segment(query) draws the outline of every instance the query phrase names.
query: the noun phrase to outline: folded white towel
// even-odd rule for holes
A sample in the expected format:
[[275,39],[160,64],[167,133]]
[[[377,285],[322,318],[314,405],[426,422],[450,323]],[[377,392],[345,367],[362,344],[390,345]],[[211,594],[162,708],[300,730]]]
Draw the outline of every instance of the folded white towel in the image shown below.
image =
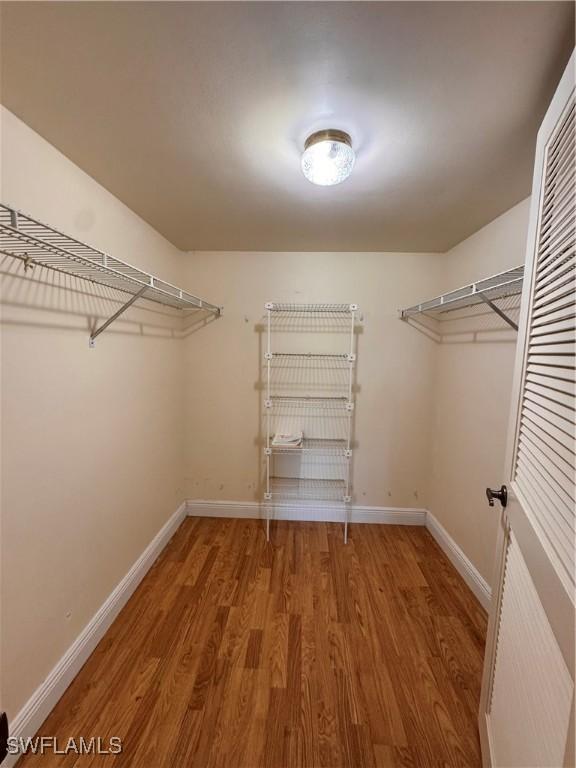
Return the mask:
[[275,434],[272,442],[272,446],[279,447],[295,447],[293,448],[301,447],[303,439],[303,432],[289,434],[281,433]]

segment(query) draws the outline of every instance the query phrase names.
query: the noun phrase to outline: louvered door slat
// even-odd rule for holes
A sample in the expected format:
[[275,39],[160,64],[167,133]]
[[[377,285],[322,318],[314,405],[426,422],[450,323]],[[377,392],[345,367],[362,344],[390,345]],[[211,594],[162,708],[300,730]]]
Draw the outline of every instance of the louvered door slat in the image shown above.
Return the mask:
[[535,413],[537,415],[541,416],[544,420],[549,422],[565,433],[573,441],[572,426],[572,422],[561,417],[549,408],[545,408],[528,398],[525,398],[523,406],[526,411]]
[[562,275],[553,283],[544,287],[535,298],[533,306],[537,309],[545,308],[548,303],[553,303],[561,299],[567,299],[571,301],[574,293],[575,285],[574,277]]
[[554,553],[559,575],[567,589],[574,591],[574,503],[576,496],[574,478],[576,446],[575,435],[576,404],[574,379],[576,364],[576,323],[575,300],[576,275],[575,218],[575,110],[573,93],[569,105],[549,142],[544,166],[543,197],[538,229],[527,323],[528,331],[513,480],[518,494],[523,498],[527,513],[546,546]]
[[574,397],[569,393],[561,392],[554,388],[548,385],[544,385],[532,381],[526,380],[526,389],[531,392],[540,396],[554,404],[561,406],[564,410],[564,413],[571,411],[571,417],[569,412],[568,418],[574,419]]
[[[550,530],[552,534],[547,540],[549,545],[553,548],[555,555],[560,557],[568,569],[573,569],[575,562],[574,550],[567,543],[574,538],[574,531],[563,516],[555,508],[555,514],[550,516]],[[522,483],[522,492],[523,501],[528,503],[531,507],[545,509],[549,506],[550,502],[546,494],[546,490],[540,486],[526,473],[520,473],[519,478]]]
[[569,137],[569,133],[566,129],[574,119],[574,110],[573,108],[565,114],[565,122],[558,133],[555,135],[554,140],[548,147],[548,167],[549,173],[543,183],[545,187],[548,182],[549,178],[557,165],[565,155],[567,151],[566,145],[570,144]]
[[[550,484],[547,475],[540,476],[532,472],[531,459],[528,454],[526,462],[518,472],[518,476],[523,492],[526,485],[536,489],[535,493],[540,499],[539,508],[546,511],[551,506],[551,513],[549,517],[549,523],[553,528],[566,526],[566,531],[574,531],[574,524],[572,506],[559,497],[554,484]],[[570,535],[566,540],[558,541],[555,546],[573,551],[570,542],[572,537]]]
[[572,341],[568,343],[558,344],[534,344],[530,346],[529,353],[537,355],[540,354],[562,356],[562,357],[566,363],[566,358],[573,358],[576,346]]
[[548,234],[547,238],[542,243],[540,252],[542,257],[549,255],[564,239],[568,239],[574,232],[574,223],[567,220],[564,225],[553,232]]
[[564,406],[534,392],[529,389],[525,389],[524,395],[524,399],[535,406],[538,406],[564,422],[565,428],[568,432],[573,424],[574,410]]
[[567,463],[569,470],[573,472],[576,467],[576,454],[570,448],[564,444],[562,440],[558,440],[548,427],[526,417],[523,421],[523,428],[532,433],[542,441],[546,447],[545,450],[548,449],[556,453]]
[[556,199],[555,204],[551,204],[543,214],[543,220],[545,228],[549,228],[552,222],[557,221],[564,216],[566,212],[574,207],[574,201],[571,187],[569,181],[569,175],[570,168],[566,168],[567,174],[558,185],[556,189]]
[[563,255],[549,261],[541,265],[540,269],[538,271],[539,280],[545,279],[549,274],[554,272],[558,268],[557,263],[557,258],[564,258],[566,266],[574,268],[575,259],[574,255],[566,254],[568,255],[563,254]]
[[562,226],[553,232],[549,233],[549,236],[543,244],[541,253],[543,257],[549,256],[553,253],[558,252],[562,253],[566,246],[573,240],[575,228],[573,219],[569,219],[562,224]]
[[538,473],[534,474],[530,456],[527,453],[527,460],[518,476],[521,486],[522,493],[527,494],[526,487],[529,486],[533,489],[538,489],[535,493],[541,500],[536,507],[549,513],[546,527],[538,526],[544,529],[550,541],[554,542],[555,548],[572,550],[569,543],[571,534],[555,542],[555,536],[549,536],[548,529],[564,529],[569,532],[574,530],[573,519],[571,512],[571,505],[559,498],[555,491],[555,485],[550,483],[548,476],[539,477]]
[[527,440],[523,434],[518,449],[519,455],[525,453],[525,460],[530,463],[536,476],[544,480],[549,485],[555,489],[557,495],[565,504],[568,509],[573,508],[574,498],[574,492],[573,487],[565,483],[566,477],[565,473],[558,469],[548,453],[543,453]]
[[541,364],[529,361],[527,368],[527,373],[541,374],[550,378],[571,382],[576,382],[576,373],[575,369],[567,367],[553,367],[549,364]]
[[566,232],[564,236],[556,240],[553,248],[547,250],[546,254],[543,254],[539,262],[539,265],[545,265],[553,261],[567,252],[568,249],[573,236],[573,232]]
[[532,382],[546,388],[566,394],[570,395],[574,398],[576,387],[576,383],[572,380],[553,377],[548,374],[540,374],[536,372],[532,372],[528,371],[527,376],[527,382]]
[[537,329],[537,327],[564,320],[576,319],[576,308],[573,304],[570,306],[548,312],[544,312],[541,316],[534,315],[533,320],[533,328]]
[[544,415],[528,408],[524,411],[523,419],[528,419],[529,421],[538,425],[550,435],[567,450],[574,452],[574,446],[573,435],[560,427],[552,420],[548,418]]
[[548,236],[552,237],[555,233],[574,226],[573,219],[573,207],[570,203],[562,209],[558,208],[553,208],[545,223],[545,225],[542,229],[543,241],[548,238]]
[[[568,144],[565,148],[565,153],[554,167],[551,173],[549,182],[546,186],[546,193],[553,187],[557,187],[556,188],[564,182],[574,164],[575,153],[573,144]],[[551,206],[554,202],[549,200],[545,205],[543,210],[545,210]]]
[[560,295],[559,291],[564,289],[568,293],[573,292],[575,279],[574,277],[573,266],[565,265],[562,259],[558,259],[556,267],[552,274],[543,279],[539,280],[539,285],[535,292],[534,306],[538,307],[545,303],[556,298]]
[[573,142],[570,141],[570,129],[574,124],[574,116],[575,106],[573,100],[566,112],[564,119],[551,141],[548,147],[547,158],[548,162],[547,164],[549,173],[547,173],[544,182],[546,187],[551,173],[567,150],[567,145],[570,146]]
[[[570,185],[570,174],[573,170],[575,163],[575,150],[574,145],[570,145],[562,163],[559,164],[546,187],[547,192],[553,188],[556,190]],[[554,201],[549,196],[543,207],[544,216],[550,209],[554,207]]]
[[573,151],[574,147],[573,141],[571,141],[570,126],[573,125],[574,117],[574,110],[566,114],[564,126],[561,133],[557,134],[557,141],[548,147],[547,158],[547,169],[546,178],[544,181],[544,189],[547,190],[554,181],[557,172],[557,168],[563,164]]
[[534,432],[532,432],[525,423],[519,446],[525,445],[535,457],[540,452],[546,455],[547,463],[547,467],[552,468],[549,472],[558,478],[560,472],[569,479],[573,476],[573,455],[569,450],[567,455],[572,457],[572,462],[568,461],[556,451],[551,448],[549,440],[545,441]]
[[569,372],[574,370],[569,360],[560,356],[555,356],[543,354],[540,351],[539,355],[533,352],[528,356],[528,364],[561,368],[565,371]]
[[[575,158],[574,150],[572,148],[570,156],[564,164],[558,170],[552,183],[548,185],[548,191],[552,186],[564,188],[570,185],[570,175],[574,172]],[[543,209],[545,213],[551,209],[554,205],[554,201],[550,199]]]
[[535,348],[539,345],[544,344],[554,344],[569,343],[573,341],[574,337],[573,327],[571,325],[567,328],[553,329],[545,328],[547,332],[543,333],[541,328],[538,333],[534,334],[531,348]]
[[552,320],[547,323],[542,322],[534,325],[533,330],[533,335],[535,344],[540,337],[565,331],[570,331],[573,335],[576,328],[576,313],[567,317],[563,317],[557,320]]
[[568,291],[567,294],[563,294],[555,300],[552,300],[548,303],[544,302],[542,307],[533,309],[533,317],[538,318],[545,317],[551,312],[555,312],[561,310],[571,310],[574,305],[573,295]]
[[566,253],[556,258],[550,266],[554,268],[545,271],[538,274],[538,283],[534,296],[538,297],[546,294],[553,290],[565,282],[569,282],[574,280],[574,255]]

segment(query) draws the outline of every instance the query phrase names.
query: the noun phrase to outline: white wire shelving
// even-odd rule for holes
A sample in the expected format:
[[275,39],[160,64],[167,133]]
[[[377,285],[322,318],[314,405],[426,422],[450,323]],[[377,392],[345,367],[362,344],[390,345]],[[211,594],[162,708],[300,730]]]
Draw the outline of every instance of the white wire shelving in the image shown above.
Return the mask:
[[123,306],[99,327],[94,329],[90,336],[90,346],[94,346],[94,339],[138,299],[143,298],[179,310],[202,310],[217,316],[221,316],[222,308],[157,277],[61,232],[54,228],[39,221],[31,216],[4,204],[0,204],[0,252],[24,262],[25,272],[37,265],[130,294],[129,298]]
[[462,287],[400,311],[401,319],[406,320],[419,314],[423,314],[438,317],[445,313],[484,303],[512,327],[517,330],[518,326],[495,302],[501,299],[519,295],[522,291],[524,267],[520,266]]
[[324,456],[332,456],[348,458],[351,454],[351,449],[348,449],[346,439],[315,438],[304,438],[301,447],[271,446],[271,450],[272,454],[290,455],[295,456],[305,454]]
[[288,405],[317,408],[336,408],[352,410],[353,406],[353,402],[349,399],[348,395],[321,396],[311,395],[313,396],[297,395],[272,395],[265,403],[266,407],[272,408],[276,406]]
[[355,311],[359,308],[355,305],[331,303],[318,304],[279,303],[268,302],[266,306],[267,311],[277,314],[288,314],[293,315],[297,314],[314,315],[323,314],[334,315],[338,314],[347,315],[352,311]]
[[270,476],[270,483],[272,492],[276,497],[280,497],[284,500],[323,501],[341,502],[346,490],[346,481],[342,479],[331,479],[288,477],[278,477]]
[[328,362],[335,364],[339,363],[344,364],[351,361],[349,359],[349,354],[310,353],[271,353],[271,360],[276,360],[289,362],[292,361],[296,361],[319,362],[319,363]]
[[[344,527],[344,541],[347,542],[351,500],[352,434],[354,405],[355,329],[358,308],[357,304],[300,304],[266,303],[266,350],[264,354],[266,381],[264,406],[266,415],[266,441],[264,450],[266,462],[264,505],[266,512],[266,537],[270,538],[270,525],[275,505],[281,506],[286,503],[327,502],[342,508]],[[287,340],[285,334],[303,334],[302,347],[310,331],[318,343],[318,335],[347,334],[346,351],[289,351],[275,348]],[[273,445],[274,435],[287,425],[287,429],[303,434],[302,443],[296,447]],[[302,318],[315,319],[312,325],[300,322]],[[281,372],[288,374],[283,380]]]

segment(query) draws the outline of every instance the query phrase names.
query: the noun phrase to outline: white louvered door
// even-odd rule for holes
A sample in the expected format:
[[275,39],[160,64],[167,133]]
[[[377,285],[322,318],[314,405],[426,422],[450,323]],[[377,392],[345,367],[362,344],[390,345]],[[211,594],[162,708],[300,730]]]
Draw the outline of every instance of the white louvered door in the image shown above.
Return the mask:
[[575,765],[574,740],[575,453],[576,284],[575,207],[575,91],[573,54],[538,134],[511,414],[507,464],[508,505],[502,513],[486,652],[479,721],[484,765],[496,768],[558,768]]

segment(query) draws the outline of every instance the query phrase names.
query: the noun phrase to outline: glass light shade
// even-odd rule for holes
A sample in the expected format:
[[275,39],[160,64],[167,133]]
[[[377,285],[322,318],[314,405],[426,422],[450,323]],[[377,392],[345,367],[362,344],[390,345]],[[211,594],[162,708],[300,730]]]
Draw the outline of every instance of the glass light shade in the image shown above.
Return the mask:
[[310,136],[306,142],[301,164],[304,175],[309,181],[315,184],[325,186],[338,184],[345,180],[351,173],[355,162],[355,154],[352,148],[350,137],[346,133],[339,131],[321,131]]

